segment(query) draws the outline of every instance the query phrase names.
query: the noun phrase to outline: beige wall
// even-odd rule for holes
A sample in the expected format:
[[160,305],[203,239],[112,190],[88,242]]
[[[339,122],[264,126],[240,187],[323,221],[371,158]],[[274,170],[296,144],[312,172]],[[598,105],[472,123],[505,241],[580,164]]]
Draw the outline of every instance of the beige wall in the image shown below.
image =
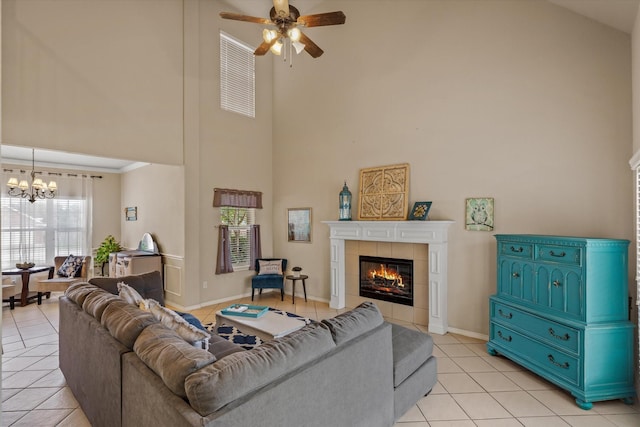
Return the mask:
[[[325,1],[321,11],[343,10],[347,17],[346,25],[329,29],[309,29],[305,32],[326,51],[320,59],[297,58],[293,70],[274,62],[274,190],[274,251],[309,273],[308,293],[327,300],[329,296],[329,229],[320,221],[338,218],[338,196],[345,178],[353,193],[356,207],[359,169],[405,162],[411,163],[410,201],[433,200],[430,218],[455,220],[449,234],[449,325],[454,328],[484,334],[488,332],[488,296],[495,291],[495,233],[533,233],[623,238],[633,238],[632,178],[628,163],[632,147],[631,114],[630,36],[545,2],[533,1],[391,1],[361,2]],[[464,205],[466,197],[495,197],[495,232],[464,231]],[[286,242],[285,215],[287,207],[312,206],[314,240],[310,246]],[[391,10],[401,10],[403,19],[389,19]]]
[[235,297],[250,292],[250,277],[255,273],[247,271],[215,276],[215,262],[217,255],[217,226],[220,221],[219,210],[212,207],[213,188],[236,188],[263,192],[263,208],[257,212],[257,220],[262,226],[262,246],[264,255],[272,254],[272,196],[272,73],[270,57],[256,58],[256,118],[252,119],[233,113],[222,111],[219,106],[219,31],[223,30],[235,37],[255,45],[260,40],[261,28],[247,23],[226,21],[219,18],[219,11],[234,11],[229,5],[207,0],[185,0],[185,47],[185,247],[186,295],[173,303],[186,306]]
[[[233,5],[210,0],[104,1],[3,0],[3,141],[8,143],[183,166],[183,235],[159,240],[174,256],[184,258],[184,287],[172,302],[187,307],[249,292],[249,272],[215,276],[218,211],[210,206],[214,186],[263,191],[265,206],[257,215],[263,230],[263,254],[287,257],[309,275],[308,294],[316,298],[329,299],[328,229],[320,221],[337,219],[337,197],[345,178],[357,198],[358,172],[361,168],[407,162],[411,165],[410,201],[433,200],[431,218],[457,221],[450,231],[449,324],[456,329],[487,333],[487,299],[495,287],[495,243],[491,233],[463,231],[463,210],[465,197],[492,197],[496,198],[496,233],[528,232],[633,238],[632,180],[627,161],[631,154],[631,37],[545,2],[380,0],[376,2],[327,0],[304,13],[344,10],[348,24],[329,28],[311,28],[305,32],[326,51],[322,58],[296,57],[293,69],[268,55],[256,60],[257,115],[255,121],[218,109],[218,29],[257,45],[261,26],[218,19],[220,10],[233,11]],[[135,171],[122,178],[122,199],[105,189],[110,216],[93,236],[109,233],[113,223],[120,224],[125,245],[136,245],[140,231],[169,223],[170,213],[147,223],[146,207],[159,208],[146,198],[138,225],[122,224],[122,208],[132,202],[129,186],[148,185],[132,182]],[[286,238],[286,210],[292,207],[313,207],[313,235],[311,244],[289,243]],[[156,165],[141,178],[163,170]],[[402,10],[400,20],[388,10]]]
[[70,0],[2,0],[3,16],[3,119],[2,140],[5,144],[37,147],[104,156],[170,164],[182,164],[182,76],[182,0],[137,1]]

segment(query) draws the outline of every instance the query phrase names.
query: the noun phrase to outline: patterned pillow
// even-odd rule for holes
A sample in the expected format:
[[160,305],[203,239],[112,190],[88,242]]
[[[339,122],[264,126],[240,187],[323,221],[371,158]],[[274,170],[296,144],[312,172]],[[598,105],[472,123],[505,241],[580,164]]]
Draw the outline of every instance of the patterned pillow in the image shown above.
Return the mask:
[[57,272],[57,275],[61,277],[79,277],[81,271],[84,258],[83,256],[74,256],[70,254],[65,260]]
[[259,271],[258,275],[269,275],[276,274],[281,275],[283,274],[282,269],[282,260],[277,260],[267,261],[259,260]]
[[183,339],[195,347],[208,350],[210,334],[204,330],[201,330],[190,324],[174,311],[167,308],[163,307],[155,300],[148,299],[144,301],[148,306],[151,314],[165,326],[173,330]]
[[117,287],[120,297],[128,303],[138,306],[143,299],[143,297],[133,288],[127,284],[123,282],[118,282]]

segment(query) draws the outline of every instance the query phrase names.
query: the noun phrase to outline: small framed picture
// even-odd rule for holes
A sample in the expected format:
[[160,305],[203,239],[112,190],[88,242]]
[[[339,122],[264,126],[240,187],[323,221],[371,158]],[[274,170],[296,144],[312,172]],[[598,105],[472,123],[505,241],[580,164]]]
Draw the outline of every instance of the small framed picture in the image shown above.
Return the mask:
[[423,202],[415,202],[413,207],[409,215],[408,220],[426,220],[432,203],[431,201],[427,201]]
[[465,229],[471,231],[492,231],[494,228],[494,198],[467,198],[465,204]]
[[302,242],[311,243],[311,208],[288,208],[288,242]]
[[126,207],[125,210],[125,215],[126,221],[137,221],[137,207]]

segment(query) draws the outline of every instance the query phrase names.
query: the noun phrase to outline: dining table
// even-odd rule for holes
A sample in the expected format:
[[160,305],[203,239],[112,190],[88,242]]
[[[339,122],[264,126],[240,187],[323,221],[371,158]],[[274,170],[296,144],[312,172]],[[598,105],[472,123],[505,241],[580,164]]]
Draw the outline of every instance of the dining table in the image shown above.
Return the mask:
[[54,274],[54,266],[42,265],[37,265],[30,268],[14,268],[2,270],[2,275],[7,276],[16,275],[21,276],[22,288],[20,295],[20,299],[15,302],[19,302],[21,306],[25,306],[33,299],[37,298],[37,292],[29,292],[29,283],[31,275],[34,274],[48,271],[48,279],[52,279]]

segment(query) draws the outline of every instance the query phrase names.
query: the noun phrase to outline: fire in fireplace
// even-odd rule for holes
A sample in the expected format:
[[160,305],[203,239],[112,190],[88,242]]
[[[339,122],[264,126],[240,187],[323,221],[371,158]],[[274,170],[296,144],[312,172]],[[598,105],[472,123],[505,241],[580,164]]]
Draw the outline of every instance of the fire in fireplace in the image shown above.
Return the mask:
[[375,299],[411,306],[413,306],[413,260],[364,256],[359,256],[359,263],[360,269],[359,292],[360,296]]

